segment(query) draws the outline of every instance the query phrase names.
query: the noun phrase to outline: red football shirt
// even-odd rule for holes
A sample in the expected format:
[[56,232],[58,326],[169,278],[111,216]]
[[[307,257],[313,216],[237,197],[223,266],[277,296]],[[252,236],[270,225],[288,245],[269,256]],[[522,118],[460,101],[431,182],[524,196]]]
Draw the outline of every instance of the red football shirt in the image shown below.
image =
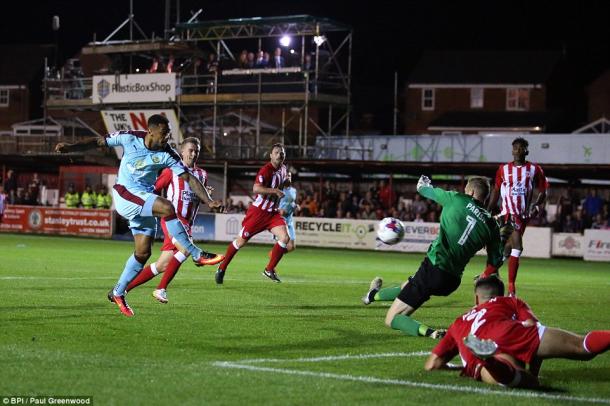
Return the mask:
[[440,357],[450,357],[459,353],[465,368],[464,373],[470,376],[476,377],[480,362],[463,343],[463,339],[471,333],[481,339],[493,339],[498,345],[498,352],[508,354],[525,363],[529,363],[537,351],[539,343],[538,326],[524,327],[523,322],[529,319],[538,321],[527,304],[518,298],[510,297],[495,297],[487,302],[474,307],[468,312],[457,318],[450,326],[446,335],[432,351],[436,355]]

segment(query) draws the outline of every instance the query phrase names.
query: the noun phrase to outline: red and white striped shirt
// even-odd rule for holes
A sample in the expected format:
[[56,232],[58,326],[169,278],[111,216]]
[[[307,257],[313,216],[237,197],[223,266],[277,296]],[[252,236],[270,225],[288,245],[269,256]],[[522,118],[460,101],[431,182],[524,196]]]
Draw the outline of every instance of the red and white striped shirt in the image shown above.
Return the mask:
[[526,162],[524,165],[518,166],[511,162],[509,163],[500,165],[496,174],[495,185],[500,189],[502,202],[502,208],[501,215],[510,214],[525,217],[532,197],[534,185],[540,193],[548,189],[548,182],[541,167],[537,164]]
[[[176,175],[171,169],[167,168],[162,171],[155,184],[155,193],[166,189],[166,196],[175,208],[177,216],[182,222],[192,226],[198,211],[200,201],[196,194],[191,189],[188,182]],[[205,187],[207,183],[207,172],[201,168],[195,167],[189,170],[195,177],[199,179]]]
[[[287,177],[287,171],[286,166],[282,164],[279,168],[275,169],[271,163],[269,162],[260,169],[256,176],[255,183],[268,188],[273,188],[282,189]],[[265,195],[257,194],[257,195],[252,205],[264,211],[273,212],[277,211],[280,198],[275,195]]]

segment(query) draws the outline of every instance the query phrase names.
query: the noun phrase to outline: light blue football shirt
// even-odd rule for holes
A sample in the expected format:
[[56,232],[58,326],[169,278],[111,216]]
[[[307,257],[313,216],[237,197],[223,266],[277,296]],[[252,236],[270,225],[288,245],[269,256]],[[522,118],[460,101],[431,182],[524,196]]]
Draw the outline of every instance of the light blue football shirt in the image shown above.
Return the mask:
[[279,209],[284,210],[285,212],[284,218],[290,220],[294,213],[296,206],[296,198],[297,196],[295,188],[291,186],[283,189],[284,197],[280,201],[279,205]]
[[168,145],[162,150],[150,150],[145,146],[144,141],[147,131],[122,131],[116,132],[106,135],[106,144],[110,147],[115,147],[119,146],[123,147],[124,153],[119,167],[117,183],[121,185],[133,192],[153,192],[155,182],[161,170],[165,168],[170,168],[177,176],[188,171],[182,162],[178,153]]

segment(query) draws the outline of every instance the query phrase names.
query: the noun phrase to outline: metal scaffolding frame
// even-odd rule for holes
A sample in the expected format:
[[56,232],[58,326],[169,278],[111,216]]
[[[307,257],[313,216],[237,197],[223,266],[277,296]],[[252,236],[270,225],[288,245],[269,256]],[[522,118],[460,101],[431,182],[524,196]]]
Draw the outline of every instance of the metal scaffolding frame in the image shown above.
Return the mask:
[[[304,61],[306,39],[310,37],[315,45],[313,55],[314,66],[311,72],[304,72],[303,96],[300,100],[263,97],[263,92],[261,87],[263,75],[270,70],[252,70],[251,74],[258,76],[258,96],[255,101],[258,123],[263,105],[282,105],[281,135],[282,139],[287,125],[293,121],[298,120],[298,137],[297,156],[306,158],[311,147],[308,139],[313,127],[313,135],[330,136],[344,125],[344,135],[349,135],[350,129],[351,94],[351,69],[353,32],[350,26],[330,19],[304,15],[278,17],[262,17],[181,23],[176,25],[173,38],[188,42],[207,43],[214,49],[220,60],[224,53],[235,62],[235,54],[227,42],[242,39],[257,39],[260,47],[262,38],[278,38],[286,35],[300,38],[301,50],[301,66]],[[220,106],[252,105],[253,101],[218,100],[218,86],[214,85],[211,89],[213,94],[212,105],[214,120],[212,147],[212,155],[216,159],[216,119]],[[320,109],[326,107],[327,123],[321,123],[310,117],[309,110],[313,104]],[[324,94],[324,82],[321,78],[321,73],[328,82],[336,85],[342,97],[334,97]],[[257,128],[256,155],[260,156],[260,128]],[[322,64],[320,60],[321,51],[328,55],[328,60]],[[218,77],[216,73],[212,83],[218,84]]]

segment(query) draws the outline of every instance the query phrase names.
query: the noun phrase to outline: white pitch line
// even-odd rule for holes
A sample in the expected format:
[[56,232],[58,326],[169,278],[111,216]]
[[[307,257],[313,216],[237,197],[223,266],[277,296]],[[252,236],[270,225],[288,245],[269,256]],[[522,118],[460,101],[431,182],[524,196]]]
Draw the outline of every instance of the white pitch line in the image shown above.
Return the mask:
[[[244,360],[236,362],[226,361],[213,362],[212,365],[217,367],[247,370],[252,371],[277,373],[290,375],[307,376],[349,381],[393,385],[458,392],[512,397],[545,399],[561,401],[606,404],[610,404],[610,399],[556,395],[547,393],[518,390],[496,390],[466,386],[435,384],[413,381],[380,378],[369,376],[360,376],[323,372],[277,368],[249,365],[245,363],[276,362],[307,362],[328,361],[342,359],[359,359],[389,357],[393,356],[392,353],[378,354],[352,355],[294,359],[264,359]],[[394,356],[417,356],[426,355],[428,352],[415,352],[411,353],[394,353]]]
[[317,362],[341,360],[354,359],[368,359],[377,358],[400,357],[408,357],[425,356],[431,353],[428,351],[420,351],[416,352],[407,353],[401,352],[370,354],[356,354],[352,355],[350,354],[335,356],[330,356],[307,358],[285,359],[249,359],[236,362],[236,364],[268,363],[293,362]]

